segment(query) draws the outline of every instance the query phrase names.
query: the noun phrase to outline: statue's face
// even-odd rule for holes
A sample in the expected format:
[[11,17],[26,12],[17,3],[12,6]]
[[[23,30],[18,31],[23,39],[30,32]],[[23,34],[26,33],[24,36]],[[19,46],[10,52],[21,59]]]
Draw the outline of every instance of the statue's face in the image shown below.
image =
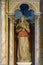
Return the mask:
[[21,17],[21,22],[24,22],[25,20],[25,18],[23,17]]

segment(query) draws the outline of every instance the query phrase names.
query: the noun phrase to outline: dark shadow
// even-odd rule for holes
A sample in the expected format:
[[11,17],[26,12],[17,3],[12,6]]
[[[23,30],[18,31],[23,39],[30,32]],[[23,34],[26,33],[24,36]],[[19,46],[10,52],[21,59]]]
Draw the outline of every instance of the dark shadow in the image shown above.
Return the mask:
[[31,29],[30,36],[30,45],[31,57],[32,65],[35,65],[35,24],[30,24],[30,31]]

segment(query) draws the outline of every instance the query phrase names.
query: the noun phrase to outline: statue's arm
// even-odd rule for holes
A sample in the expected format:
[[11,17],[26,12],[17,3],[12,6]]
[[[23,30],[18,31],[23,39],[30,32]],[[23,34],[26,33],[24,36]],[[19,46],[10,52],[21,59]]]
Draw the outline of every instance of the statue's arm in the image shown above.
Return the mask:
[[26,28],[26,30],[29,34],[30,33],[30,29],[28,25]]
[[30,29],[28,25],[27,26],[23,25],[20,26],[25,29],[28,33],[30,33]]
[[25,27],[27,32],[30,33],[29,23],[27,21],[25,22],[26,26]]
[[16,29],[16,31],[17,33],[21,31],[22,29],[21,27],[20,29],[20,24],[17,24]]
[[21,31],[23,29],[19,28],[21,29],[16,29],[16,31],[17,33]]

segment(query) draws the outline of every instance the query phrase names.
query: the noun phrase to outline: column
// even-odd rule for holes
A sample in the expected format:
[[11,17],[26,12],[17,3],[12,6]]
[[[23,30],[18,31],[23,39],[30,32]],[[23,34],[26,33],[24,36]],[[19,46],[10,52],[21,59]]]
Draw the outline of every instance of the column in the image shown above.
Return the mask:
[[40,21],[41,23],[40,18],[40,14],[37,19],[38,23],[37,21],[38,31],[38,55],[37,53],[38,57],[38,64],[36,65],[40,65]]
[[39,22],[40,18],[40,15],[36,15],[35,27],[35,65],[39,65],[39,56],[40,52],[39,54],[40,50],[39,52],[40,48],[39,50],[40,42],[40,20]]
[[2,65],[7,65],[6,62],[6,44],[5,33],[5,3],[6,2],[2,1]]
[[8,21],[9,23],[8,18],[8,13],[7,15],[8,9],[8,1],[6,2],[5,11],[6,15],[5,16],[5,29],[6,33],[5,37],[6,41],[6,64],[8,65],[9,63],[9,47],[8,49],[9,42],[8,41],[9,39],[8,32],[9,34],[8,30],[9,32],[8,23],[9,25]]
[[9,65],[14,65],[14,25],[13,20],[11,15],[10,20],[10,42],[9,49],[10,47],[9,52],[10,52],[9,55]]

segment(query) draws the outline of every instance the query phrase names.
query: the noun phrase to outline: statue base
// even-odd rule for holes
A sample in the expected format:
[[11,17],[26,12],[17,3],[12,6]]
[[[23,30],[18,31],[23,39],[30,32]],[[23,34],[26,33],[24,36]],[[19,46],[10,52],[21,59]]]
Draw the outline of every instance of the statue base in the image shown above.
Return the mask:
[[17,65],[31,65],[33,63],[31,62],[17,62]]

